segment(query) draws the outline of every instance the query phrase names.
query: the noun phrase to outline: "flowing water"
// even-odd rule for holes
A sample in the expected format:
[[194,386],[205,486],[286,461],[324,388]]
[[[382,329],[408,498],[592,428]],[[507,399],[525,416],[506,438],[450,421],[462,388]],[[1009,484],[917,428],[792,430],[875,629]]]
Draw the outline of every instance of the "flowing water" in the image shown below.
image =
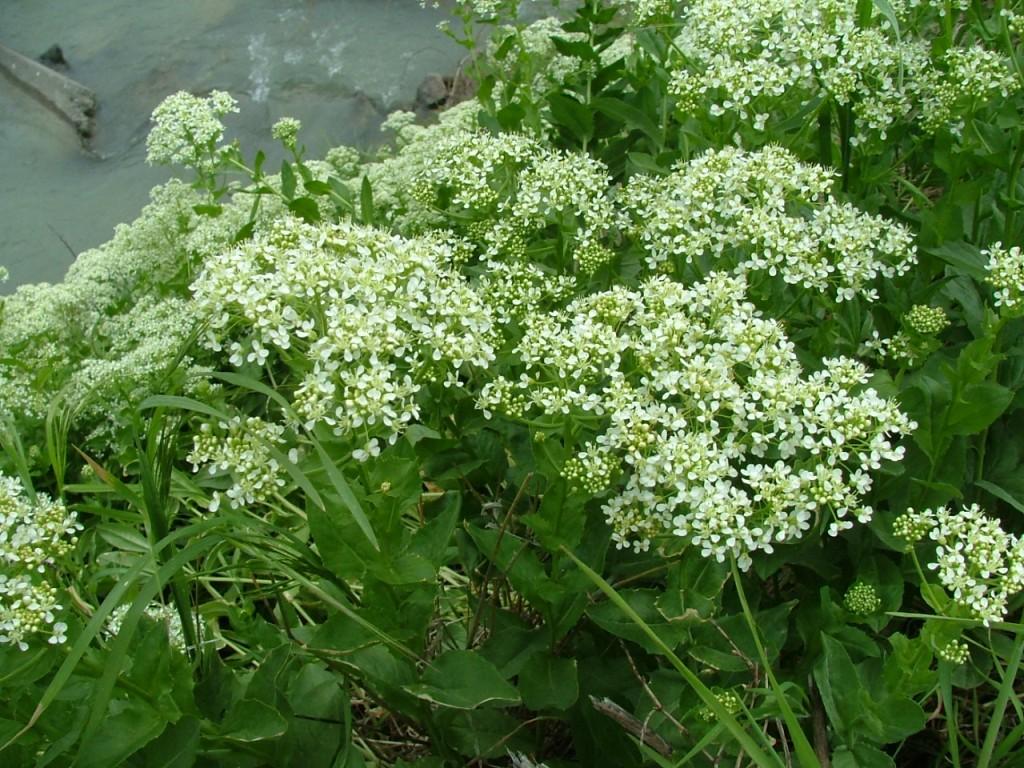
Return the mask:
[[169,177],[170,170],[145,165],[145,144],[149,115],[165,96],[181,89],[202,94],[214,88],[228,91],[238,99],[241,112],[226,119],[230,138],[239,137],[249,158],[257,148],[272,150],[269,128],[281,116],[295,116],[304,122],[300,139],[314,158],[333,145],[346,144],[367,148],[380,140],[379,122],[393,109],[410,107],[425,73],[454,71],[463,51],[435,29],[444,12],[422,9],[418,0],[175,0],[0,0],[0,42],[32,58],[57,42],[71,67],[67,74],[96,92],[100,106],[92,156],[82,151],[72,128],[0,74],[0,263],[12,273],[6,291],[20,283],[59,280],[76,253],[108,240],[116,223],[132,220],[146,201],[149,188]]

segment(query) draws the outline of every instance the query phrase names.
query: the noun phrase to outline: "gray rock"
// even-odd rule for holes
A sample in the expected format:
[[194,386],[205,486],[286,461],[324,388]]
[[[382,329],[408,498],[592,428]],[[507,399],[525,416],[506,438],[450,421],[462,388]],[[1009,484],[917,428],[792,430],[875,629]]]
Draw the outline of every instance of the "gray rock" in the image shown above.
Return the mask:
[[63,71],[68,69],[69,65],[60,46],[55,43],[37,58],[40,62],[51,68]]
[[444,106],[448,98],[449,90],[444,77],[437,74],[428,74],[418,87],[416,97],[416,107],[420,109],[437,109]]

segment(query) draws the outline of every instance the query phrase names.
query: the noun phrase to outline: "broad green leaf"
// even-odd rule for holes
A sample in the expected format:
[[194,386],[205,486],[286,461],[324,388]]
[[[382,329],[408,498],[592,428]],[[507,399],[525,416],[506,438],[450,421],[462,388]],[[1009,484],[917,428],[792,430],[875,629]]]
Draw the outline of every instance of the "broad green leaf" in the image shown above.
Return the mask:
[[627,130],[639,130],[658,145],[661,140],[661,131],[659,127],[644,110],[638,108],[620,99],[609,97],[599,97],[592,100],[591,105],[602,113],[618,120],[623,123]]
[[988,481],[982,480],[978,480],[973,484],[985,490],[1006,503],[1018,511],[1024,513],[1024,502],[1000,486]]
[[317,439],[311,435],[311,439],[315,447],[322,466],[325,470],[332,485],[353,518],[374,549],[380,551],[380,546],[372,526],[357,498],[340,470]]
[[192,768],[195,764],[200,744],[200,721],[193,717],[184,717],[175,723],[169,724],[160,736],[147,744],[144,749],[134,755],[131,764],[134,768]]
[[562,658],[546,653],[535,655],[528,660],[519,674],[519,686],[525,706],[536,711],[551,709],[565,710],[574,704],[579,694],[577,664],[574,659]]
[[970,435],[981,431],[990,425],[1006,410],[1013,398],[1013,391],[993,382],[985,382],[967,386],[960,397],[951,404],[946,427],[951,435]]
[[581,540],[585,526],[584,499],[567,493],[566,481],[559,479],[545,491],[540,507],[536,513],[524,515],[520,519],[533,530],[541,544],[551,552],[557,551],[562,545],[574,549]]
[[371,225],[374,221],[374,203],[372,186],[368,176],[364,176],[361,183],[360,200],[360,212],[362,224]]
[[555,123],[566,129],[568,133],[581,142],[589,140],[594,134],[593,116],[589,108],[572,97],[561,94],[552,94],[548,99],[548,105]]
[[425,671],[420,684],[405,686],[406,690],[417,697],[442,707],[467,710],[487,705],[499,707],[512,706],[520,704],[520,696],[517,690],[502,677],[497,668],[476,652],[465,650],[451,650],[436,658]]
[[280,173],[281,181],[281,191],[284,198],[289,201],[294,197],[296,186],[296,178],[292,166],[287,160],[283,160]]
[[304,196],[290,200],[287,204],[288,210],[295,214],[306,222],[311,224],[315,224],[321,220],[320,207],[312,197]]
[[255,742],[278,738],[288,730],[288,720],[274,708],[261,701],[246,698],[238,701],[227,714],[221,726],[221,737],[235,741]]
[[109,768],[117,765],[161,734],[168,722],[140,700],[115,701],[99,727],[80,747],[75,764],[80,768]]
[[[678,645],[687,634],[687,626],[670,623],[668,619],[658,611],[657,602],[660,591],[652,589],[623,589],[618,592],[620,598],[656,632],[663,641],[673,648]],[[624,615],[616,605],[605,600],[587,609],[587,616],[602,628],[615,635],[631,641],[652,652],[657,652],[657,647],[646,634],[628,615]]]

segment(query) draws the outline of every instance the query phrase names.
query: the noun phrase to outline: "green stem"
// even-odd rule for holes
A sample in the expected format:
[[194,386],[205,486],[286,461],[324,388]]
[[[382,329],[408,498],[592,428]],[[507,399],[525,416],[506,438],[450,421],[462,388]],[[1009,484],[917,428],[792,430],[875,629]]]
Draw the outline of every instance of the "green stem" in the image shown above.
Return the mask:
[[757,650],[762,665],[768,678],[793,741],[799,764],[804,768],[811,766],[820,767],[820,763],[812,746],[808,740],[774,674],[765,649],[757,631],[755,620],[748,603],[735,557],[731,557],[731,564],[734,585],[747,623]]
[[1008,700],[1013,693],[1018,671],[1024,651],[1024,634],[1019,634],[1016,638],[1008,665],[1004,673],[1002,681],[988,726],[987,732],[977,764],[977,768],[988,768],[994,751]]

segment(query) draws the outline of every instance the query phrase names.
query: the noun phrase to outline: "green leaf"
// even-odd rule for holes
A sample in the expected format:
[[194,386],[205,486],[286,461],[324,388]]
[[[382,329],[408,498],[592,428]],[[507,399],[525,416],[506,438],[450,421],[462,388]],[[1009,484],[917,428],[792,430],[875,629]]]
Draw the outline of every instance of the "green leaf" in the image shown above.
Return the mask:
[[282,161],[280,176],[281,176],[281,191],[284,198],[289,201],[293,198],[296,187],[296,178],[291,165],[287,160]]
[[983,480],[978,480],[973,484],[987,491],[1020,512],[1024,513],[1024,503],[1019,499],[1003,488],[991,482]]
[[287,204],[288,210],[295,214],[308,223],[315,224],[321,220],[320,208],[316,201],[310,197],[304,196],[290,200]]
[[314,436],[310,435],[321,463],[324,468],[333,487],[355,521],[375,550],[380,551],[380,546],[372,526],[363,509],[358,499],[352,491],[350,486],[337,466],[327,453],[321,444]]
[[372,187],[368,176],[364,176],[361,183],[360,200],[360,213],[362,223],[368,225],[372,224],[374,220],[374,204]]
[[496,667],[474,651],[451,650],[436,658],[423,674],[422,683],[404,687],[407,691],[419,698],[447,708],[468,710],[487,705],[502,707],[520,704],[519,692],[502,677]]
[[559,480],[545,491],[540,507],[537,512],[521,516],[522,521],[533,530],[541,544],[548,550],[554,552],[562,546],[575,548],[582,538],[585,524],[585,517],[583,507],[583,499],[568,495],[565,480]]
[[657,608],[672,621],[690,620],[694,618],[707,619],[718,610],[724,585],[729,575],[729,568],[723,563],[719,563],[712,558],[702,557],[690,552],[689,556],[684,556],[670,568],[665,592],[657,598]]
[[551,36],[550,41],[558,52],[566,56],[575,57],[588,61],[598,59],[598,55],[593,46],[589,43],[583,40],[570,40],[555,36]]
[[550,709],[566,710],[576,702],[579,694],[577,663],[575,659],[560,658],[547,653],[535,655],[527,661],[519,674],[519,687],[525,705],[535,711]]
[[[620,599],[626,603],[634,613],[642,618],[645,624],[657,632],[662,641],[673,648],[680,643],[687,633],[686,626],[672,624],[657,610],[657,600],[661,590],[647,589],[625,589],[618,592]],[[617,636],[631,641],[652,652],[657,652],[658,644],[653,643],[645,631],[633,621],[629,615],[624,615],[617,605],[611,602],[600,602],[587,610],[587,616],[603,629]]]
[[329,195],[332,191],[332,186],[327,182],[314,179],[304,181],[304,188],[311,194],[320,196]]
[[620,99],[609,97],[599,97],[592,100],[591,105],[601,113],[618,120],[623,123],[628,130],[639,130],[656,144],[660,144],[662,136],[661,129],[650,117],[646,112]]
[[589,108],[573,98],[562,94],[553,94],[548,98],[548,103],[553,119],[556,124],[565,128],[569,133],[581,142],[589,140],[594,134],[593,116]]
[[936,256],[957,269],[960,273],[984,282],[988,274],[987,267],[987,259],[981,254],[981,250],[977,246],[961,241],[948,241],[939,246],[926,249],[926,253]]
[[202,414],[225,422],[230,421],[230,417],[222,411],[207,404],[189,397],[168,395],[153,395],[142,401],[137,408],[141,411],[162,407],[186,410]]
[[981,431],[993,423],[1006,409],[1013,399],[1013,392],[1005,387],[993,382],[983,382],[965,387],[960,397],[951,404],[946,427],[949,433],[955,435],[970,435]]
[[215,218],[221,215],[223,211],[223,206],[216,204],[198,204],[193,206],[193,211],[199,215]]
[[202,375],[219,379],[234,386],[246,389],[264,395],[281,407],[283,413],[295,422],[300,420],[285,397],[275,390],[257,379],[237,372],[214,371],[205,373]]
[[858,718],[863,687],[859,676],[844,646],[823,632],[821,636],[823,653],[814,669],[814,678],[821,695],[822,702],[833,726],[847,744],[851,742],[854,724]]
[[238,701],[229,711],[221,725],[221,737],[236,741],[247,742],[263,741],[280,737],[288,730],[288,721],[274,708],[263,702],[253,699],[245,698]]
[[128,757],[159,736],[165,727],[166,721],[150,708],[140,701],[114,701],[99,728],[80,746],[75,764],[79,768],[108,768],[118,765]]
[[200,721],[193,717],[184,717],[175,723],[168,725],[160,736],[146,745],[144,749],[135,754],[131,763],[134,768],[191,768],[195,764],[200,742]]

